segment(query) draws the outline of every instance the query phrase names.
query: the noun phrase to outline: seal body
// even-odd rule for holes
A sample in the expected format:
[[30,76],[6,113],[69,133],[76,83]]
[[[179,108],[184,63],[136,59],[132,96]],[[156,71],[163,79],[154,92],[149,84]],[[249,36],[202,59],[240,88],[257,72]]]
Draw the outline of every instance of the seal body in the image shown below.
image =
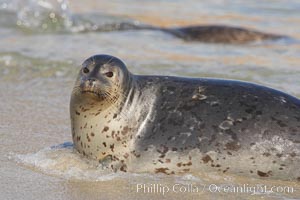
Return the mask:
[[[228,80],[187,78],[163,76],[140,76],[129,73],[123,63],[117,58],[98,55],[85,61],[84,66],[88,65],[97,70],[103,66],[102,61],[110,58],[119,61],[109,64],[115,68],[122,68],[121,72],[126,74],[120,80],[120,87],[111,86],[118,97],[116,101],[105,101],[99,95],[95,98],[75,89],[72,94],[70,109],[74,144],[77,150],[88,157],[100,160],[103,165],[116,171],[147,172],[173,174],[201,171],[218,171],[222,173],[232,173],[260,177],[270,177],[284,179],[300,179],[300,173],[298,169],[300,162],[300,100],[282,92],[266,87],[244,82]],[[87,81],[80,75],[75,84]],[[91,72],[87,77],[94,77]]]
[[258,31],[245,28],[239,27],[220,25],[197,25],[193,26],[173,27],[168,27],[166,28],[148,25],[129,23],[122,22],[117,24],[108,24],[102,27],[99,27],[95,30],[92,31],[102,31],[100,32],[113,31],[138,30],[146,30],[161,31],[165,33],[170,34],[185,41],[194,41],[206,43],[212,43],[235,44],[243,44],[253,42],[259,42],[267,40],[290,39],[290,38],[284,35],[275,34]]

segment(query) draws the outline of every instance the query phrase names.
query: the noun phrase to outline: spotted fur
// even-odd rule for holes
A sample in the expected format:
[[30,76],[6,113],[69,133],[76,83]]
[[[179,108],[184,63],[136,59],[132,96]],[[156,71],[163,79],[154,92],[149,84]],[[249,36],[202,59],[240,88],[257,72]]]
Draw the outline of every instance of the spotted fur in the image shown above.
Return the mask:
[[[83,63],[83,70],[90,73],[84,74],[81,69],[72,94],[70,107],[73,141],[77,151],[87,157],[99,160],[102,165],[114,171],[150,172],[168,174],[190,173],[196,171],[217,171],[221,173],[232,173],[263,178],[274,178],[299,180],[300,174],[298,168],[300,164],[300,100],[282,92],[265,87],[249,83],[236,81],[211,79],[193,79],[177,77],[159,76],[140,76],[131,74],[122,61],[114,57],[105,55],[99,55],[90,58]],[[112,77],[104,76],[108,71],[114,73]]]

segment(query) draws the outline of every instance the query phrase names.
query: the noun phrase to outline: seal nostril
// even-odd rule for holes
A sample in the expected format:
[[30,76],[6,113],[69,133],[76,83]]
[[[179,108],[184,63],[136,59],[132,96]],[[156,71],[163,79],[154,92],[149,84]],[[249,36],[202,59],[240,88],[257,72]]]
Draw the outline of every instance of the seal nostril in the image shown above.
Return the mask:
[[88,78],[87,80],[89,85],[92,86],[96,80],[93,78]]

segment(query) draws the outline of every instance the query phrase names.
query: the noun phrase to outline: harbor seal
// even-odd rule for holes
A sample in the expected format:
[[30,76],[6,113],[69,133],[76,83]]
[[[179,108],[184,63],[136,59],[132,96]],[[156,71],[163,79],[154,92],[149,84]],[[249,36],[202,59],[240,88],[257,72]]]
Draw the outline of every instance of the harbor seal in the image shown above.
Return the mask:
[[[101,26],[94,25],[92,31],[104,32],[111,31],[116,31],[139,30],[147,30],[160,31],[172,35],[185,41],[193,41],[207,43],[237,44],[244,44],[252,42],[259,42],[269,40],[288,39],[289,37],[279,34],[267,33],[246,28],[232,26],[222,25],[200,25],[177,27],[161,27],[148,25],[123,22],[121,23],[112,24],[108,24]],[[87,30],[83,30],[86,32]]]
[[96,55],[87,59],[82,65],[71,96],[70,107],[72,134],[75,149],[80,153],[89,158],[99,160],[103,167],[109,168],[114,171],[135,172],[148,172],[170,174],[192,173],[199,171],[217,171],[221,173],[232,173],[257,177],[268,177],[282,179],[300,179],[299,165],[300,161],[300,100],[282,92],[266,87],[246,82],[203,78],[189,78],[165,76],[148,76],[134,75],[128,71],[125,64],[118,58],[107,55]]

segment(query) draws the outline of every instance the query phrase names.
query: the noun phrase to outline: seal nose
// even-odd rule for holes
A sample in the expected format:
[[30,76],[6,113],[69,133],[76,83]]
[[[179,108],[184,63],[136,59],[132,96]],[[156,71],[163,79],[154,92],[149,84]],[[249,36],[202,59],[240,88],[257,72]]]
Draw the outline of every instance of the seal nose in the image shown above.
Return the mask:
[[96,79],[94,78],[88,78],[87,80],[88,82],[88,84],[91,88],[93,86],[96,81]]

